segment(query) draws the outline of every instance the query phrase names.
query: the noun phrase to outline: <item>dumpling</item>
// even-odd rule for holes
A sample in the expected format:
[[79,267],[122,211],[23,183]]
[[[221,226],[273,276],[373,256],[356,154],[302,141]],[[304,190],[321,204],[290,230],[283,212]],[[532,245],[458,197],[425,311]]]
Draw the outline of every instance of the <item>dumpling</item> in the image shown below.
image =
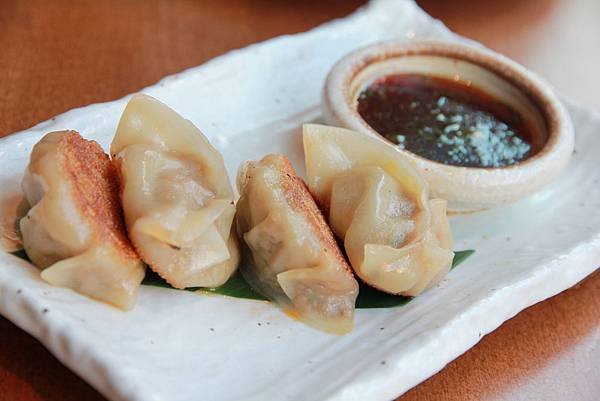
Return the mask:
[[135,252],[126,235],[118,195],[119,186],[116,170],[97,142],[85,140],[74,130],[48,133],[34,147],[22,183],[25,198],[31,207],[26,215],[19,221],[24,248],[31,261],[42,270],[41,277],[51,284],[70,288],[80,293],[127,310],[134,306],[138,290],[145,273],[145,267]]
[[0,193],[0,251],[12,253],[23,250],[22,240],[19,225],[21,218],[25,216],[29,208],[29,204],[22,193],[15,194],[11,190],[4,193]]
[[175,288],[198,287],[216,287],[224,284],[237,268],[239,257],[236,239],[232,227],[235,210],[233,191],[225,169],[223,158],[202,133],[190,122],[162,103],[150,96],[138,94],[131,98],[121,118],[111,146],[111,154],[118,168],[121,178],[121,197],[128,233],[139,255],[150,267]]
[[344,247],[355,273],[368,284],[387,293],[414,296],[440,281],[450,269],[453,257],[453,241],[446,214],[446,200],[430,199],[426,183],[392,146],[382,140],[344,129],[319,125],[310,124],[303,127],[303,139],[309,188],[322,208],[327,212],[333,232],[344,241]]
[[289,313],[310,325],[324,331],[339,334],[347,333],[353,329],[355,303],[358,292],[358,285],[338,247],[332,233],[302,180],[297,175],[286,157],[279,155],[268,155],[259,162],[249,162],[241,167],[238,174],[237,183],[240,194],[237,213],[237,229],[251,255],[248,261],[242,265],[242,273],[251,286],[272,300]]

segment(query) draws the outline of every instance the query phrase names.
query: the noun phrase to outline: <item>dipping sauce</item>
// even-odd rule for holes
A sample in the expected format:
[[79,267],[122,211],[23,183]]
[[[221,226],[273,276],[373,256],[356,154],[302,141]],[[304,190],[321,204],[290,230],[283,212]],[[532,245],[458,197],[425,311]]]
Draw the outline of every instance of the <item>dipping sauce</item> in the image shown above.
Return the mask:
[[519,113],[479,89],[461,82],[438,77],[412,74],[389,75],[377,80],[360,94],[358,100],[358,111],[362,118],[376,131],[389,140],[402,148],[428,159],[445,164],[472,167],[501,167],[515,164],[529,157],[532,152],[530,130]]

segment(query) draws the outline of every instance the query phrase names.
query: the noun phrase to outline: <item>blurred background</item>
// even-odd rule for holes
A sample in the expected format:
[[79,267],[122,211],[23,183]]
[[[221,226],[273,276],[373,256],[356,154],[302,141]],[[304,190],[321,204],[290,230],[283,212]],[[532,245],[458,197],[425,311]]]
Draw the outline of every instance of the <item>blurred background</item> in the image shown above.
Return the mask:
[[[0,0],[0,137],[24,129],[72,108],[115,99],[154,83],[162,77],[202,63],[227,51],[275,36],[305,31],[324,22],[348,15],[366,2],[361,0],[101,0]],[[576,287],[526,310],[483,339],[477,346],[452,363],[440,373],[403,396],[401,400],[600,400],[600,275],[596,273]],[[535,70],[568,98],[600,111],[600,0],[418,0],[418,4],[457,33],[479,41]],[[103,400],[94,390],[61,365],[35,340],[4,319],[0,318],[0,401]]]
[[[0,116],[0,135],[25,128],[76,106],[114,99],[153,83],[162,77],[199,64],[224,52],[278,35],[301,32],[331,19],[345,16],[367,2],[363,0],[228,0],[146,0],[53,0],[0,0]],[[596,0],[418,0],[419,5],[454,31],[478,41],[517,60],[545,77],[565,95],[600,109],[600,96],[591,89],[599,87],[600,47],[600,1]],[[27,109],[32,110],[5,118],[14,108]],[[49,104],[43,100],[54,94],[54,101]]]

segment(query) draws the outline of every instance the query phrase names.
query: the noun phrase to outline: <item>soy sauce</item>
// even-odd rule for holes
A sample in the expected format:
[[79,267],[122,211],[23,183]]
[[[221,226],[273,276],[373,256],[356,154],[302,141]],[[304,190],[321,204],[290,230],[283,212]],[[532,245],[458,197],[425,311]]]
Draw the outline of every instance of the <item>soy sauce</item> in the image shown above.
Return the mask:
[[532,154],[531,131],[520,114],[509,106],[478,89],[465,83],[444,78],[413,74],[400,74],[383,77],[375,81],[358,96],[358,112],[372,128],[386,138],[400,147],[430,160],[451,165],[473,167],[502,167],[516,164],[524,160]]

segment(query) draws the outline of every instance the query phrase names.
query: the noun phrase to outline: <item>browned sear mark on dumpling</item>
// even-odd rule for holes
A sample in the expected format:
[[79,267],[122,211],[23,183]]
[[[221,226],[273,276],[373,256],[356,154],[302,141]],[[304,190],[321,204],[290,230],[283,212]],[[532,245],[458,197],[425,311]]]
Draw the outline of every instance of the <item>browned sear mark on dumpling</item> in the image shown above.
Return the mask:
[[97,142],[85,139],[75,131],[68,131],[60,136],[58,147],[61,163],[60,167],[71,184],[73,200],[84,218],[93,229],[99,241],[112,243],[117,247],[124,258],[139,259],[127,236],[124,223],[119,197],[119,180],[117,170],[113,164]]

